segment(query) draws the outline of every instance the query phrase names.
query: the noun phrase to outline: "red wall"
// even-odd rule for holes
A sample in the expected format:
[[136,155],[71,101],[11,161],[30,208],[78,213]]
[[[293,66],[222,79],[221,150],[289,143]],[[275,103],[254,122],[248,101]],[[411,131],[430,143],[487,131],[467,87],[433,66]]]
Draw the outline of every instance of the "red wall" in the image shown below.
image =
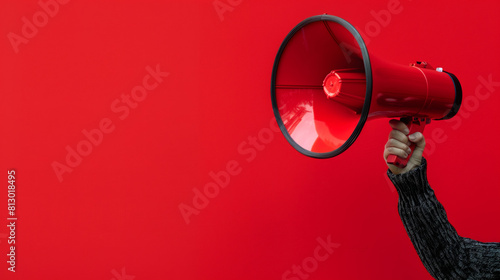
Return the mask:
[[[461,235],[484,241],[500,241],[500,217],[499,150],[495,144],[499,136],[500,51],[498,1],[413,1],[409,0],[351,1],[251,1],[247,0],[153,1],[61,1],[2,1],[0,8],[0,116],[1,132],[0,153],[3,188],[0,192],[0,279],[306,279],[431,279],[414,250],[397,213],[397,194],[387,178],[382,152],[389,130],[387,120],[368,122],[356,142],[341,156],[325,160],[308,158],[295,151],[275,129],[269,91],[274,58],[283,39],[296,24],[310,16],[326,13],[344,18],[363,31],[371,53],[403,65],[421,59],[458,75],[464,89],[464,103],[458,115],[451,121],[435,121],[424,131],[428,141],[429,180],[448,212],[449,219]],[[7,170],[16,171],[16,273],[8,272],[7,190]],[[210,197],[203,200],[195,193],[206,188]],[[78,150],[85,155],[78,158],[73,153]],[[389,5],[393,14],[386,18]],[[321,243],[332,243],[326,250]]]

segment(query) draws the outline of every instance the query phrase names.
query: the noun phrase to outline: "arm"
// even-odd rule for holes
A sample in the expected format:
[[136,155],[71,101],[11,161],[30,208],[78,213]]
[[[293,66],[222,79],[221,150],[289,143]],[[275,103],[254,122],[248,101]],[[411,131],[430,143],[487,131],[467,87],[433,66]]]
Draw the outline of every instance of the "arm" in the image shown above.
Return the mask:
[[[453,226],[449,223],[445,210],[436,197],[427,180],[426,170],[427,166],[426,160],[421,156],[425,145],[424,135],[418,134],[411,138],[418,146],[409,162],[413,164],[405,170],[389,165],[388,175],[398,191],[399,197],[399,213],[405,228],[422,262],[430,274],[437,279],[500,279],[500,243],[483,243],[459,236]],[[392,121],[391,125],[394,129],[389,140],[384,153],[384,158],[393,153],[404,157],[408,141],[407,132],[399,122]]]
[[406,173],[395,175],[388,170],[389,177],[394,184],[399,194],[399,213],[405,228],[422,262],[431,275],[437,279],[475,279],[500,279],[500,243],[482,243],[459,236],[454,228],[449,222],[445,211],[427,182],[426,169],[426,162],[424,158],[420,166]]

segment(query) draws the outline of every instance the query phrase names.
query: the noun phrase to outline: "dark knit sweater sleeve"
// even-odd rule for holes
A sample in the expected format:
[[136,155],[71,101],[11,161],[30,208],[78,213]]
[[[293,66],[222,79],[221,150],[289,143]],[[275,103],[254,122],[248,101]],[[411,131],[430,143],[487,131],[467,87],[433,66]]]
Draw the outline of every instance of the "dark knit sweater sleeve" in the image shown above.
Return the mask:
[[399,213],[405,228],[423,264],[430,274],[436,279],[456,280],[461,279],[500,279],[500,243],[484,243],[459,236],[453,226],[449,223],[445,210],[428,184],[426,171],[427,163],[424,158],[421,166],[403,174],[395,175],[388,169],[388,175],[398,191],[399,197]]

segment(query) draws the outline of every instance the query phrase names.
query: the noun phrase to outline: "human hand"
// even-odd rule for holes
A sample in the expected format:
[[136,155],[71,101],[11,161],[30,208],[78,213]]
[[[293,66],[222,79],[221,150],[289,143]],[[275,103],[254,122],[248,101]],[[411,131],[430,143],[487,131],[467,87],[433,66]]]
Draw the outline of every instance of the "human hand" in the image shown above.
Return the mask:
[[[385,146],[383,155],[387,165],[393,174],[398,174],[405,173],[419,166],[422,161],[422,157],[425,146],[425,139],[422,133],[418,132],[408,135],[409,131],[408,127],[401,121],[394,119],[389,121],[390,126],[394,129],[389,133],[389,138]],[[410,147],[411,142],[417,144],[412,155],[405,168],[400,168],[392,164],[387,164],[387,157],[390,155],[395,155],[406,159],[411,152]]]

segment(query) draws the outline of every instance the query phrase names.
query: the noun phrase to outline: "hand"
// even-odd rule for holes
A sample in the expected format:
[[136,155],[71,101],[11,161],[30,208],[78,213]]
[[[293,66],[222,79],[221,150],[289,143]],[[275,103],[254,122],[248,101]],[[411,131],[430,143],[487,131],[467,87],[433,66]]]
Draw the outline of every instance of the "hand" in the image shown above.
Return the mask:
[[[386,144],[383,155],[387,165],[393,174],[399,174],[407,172],[419,166],[422,161],[422,156],[425,146],[425,139],[422,133],[418,132],[408,136],[409,131],[408,127],[401,121],[393,119],[388,122],[393,129],[389,135],[389,139]],[[409,147],[410,141],[416,144],[414,151],[406,167],[403,169],[391,164],[387,164],[387,157],[390,155],[395,155],[406,159],[411,152]]]

